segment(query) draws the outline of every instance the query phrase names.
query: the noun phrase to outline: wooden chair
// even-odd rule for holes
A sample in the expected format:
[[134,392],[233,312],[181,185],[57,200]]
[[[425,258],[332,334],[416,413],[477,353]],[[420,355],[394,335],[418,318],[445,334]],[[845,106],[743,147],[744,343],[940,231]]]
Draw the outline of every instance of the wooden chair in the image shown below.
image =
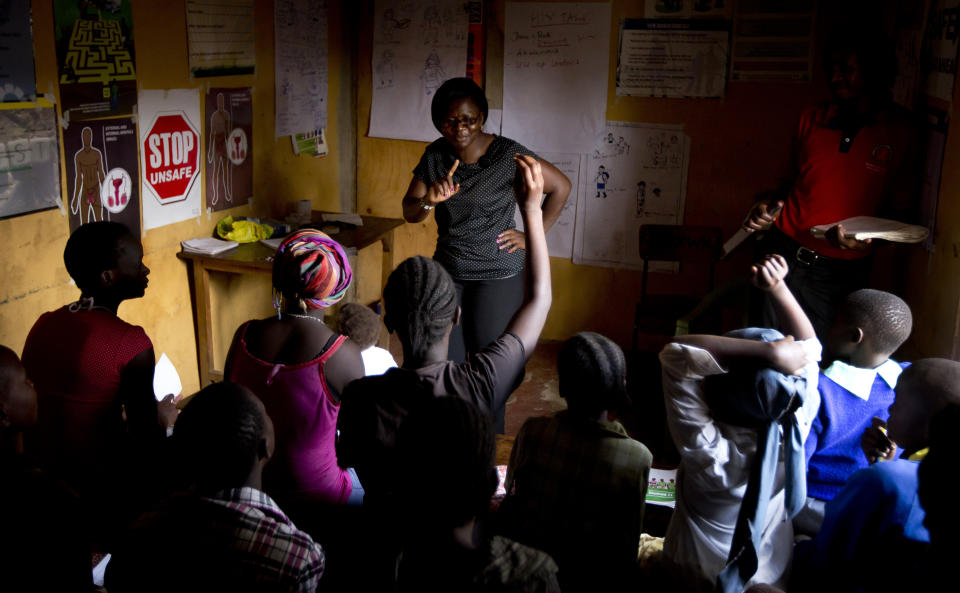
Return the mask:
[[[714,265],[719,259],[722,240],[721,229],[713,227],[674,225],[642,225],[639,230],[639,254],[643,262],[640,300],[636,307],[632,346],[637,349],[640,333],[672,336],[678,334],[678,320],[684,319],[686,315],[697,307],[703,297],[714,289]],[[673,262],[679,265],[679,273],[686,277],[699,279],[694,282],[699,288],[687,294],[648,294],[648,277],[651,261]],[[688,328],[679,328],[679,333],[687,333]]]

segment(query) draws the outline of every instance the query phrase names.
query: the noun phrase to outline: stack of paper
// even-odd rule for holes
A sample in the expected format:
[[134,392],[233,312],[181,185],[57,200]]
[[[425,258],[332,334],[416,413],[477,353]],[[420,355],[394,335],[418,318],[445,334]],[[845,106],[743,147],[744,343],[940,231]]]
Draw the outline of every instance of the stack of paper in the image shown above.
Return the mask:
[[238,246],[237,241],[229,241],[213,238],[199,238],[182,241],[181,244],[183,252],[207,255],[216,255],[234,248]]
[[876,238],[893,242],[908,243],[918,243],[927,238],[930,229],[917,225],[912,225],[893,220],[866,216],[859,216],[846,219],[835,223],[824,225],[818,225],[811,228],[811,232],[815,237],[822,238],[829,229],[839,224],[844,227],[844,237],[863,241]]

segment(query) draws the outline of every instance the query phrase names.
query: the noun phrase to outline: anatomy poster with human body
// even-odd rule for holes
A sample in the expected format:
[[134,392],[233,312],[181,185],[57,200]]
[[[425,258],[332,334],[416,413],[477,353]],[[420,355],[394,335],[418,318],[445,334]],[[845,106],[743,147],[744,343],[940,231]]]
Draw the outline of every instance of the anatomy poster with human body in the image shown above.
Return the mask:
[[463,1],[453,0],[413,0],[402,2],[391,0],[376,0],[375,7],[372,64],[372,100],[369,136],[376,137],[430,142],[440,137],[430,117],[430,107],[436,90],[446,79],[464,76],[466,72],[468,20]]
[[137,128],[132,118],[115,119],[78,122],[69,125],[63,132],[63,139],[67,186],[67,203],[71,232],[82,224],[97,221],[112,221],[124,223],[137,237],[140,233],[140,214]]
[[684,209],[689,149],[689,139],[679,126],[621,122],[607,122],[606,132],[598,139],[592,154],[587,155],[581,175],[581,190],[577,206],[574,246],[574,262],[580,264],[632,268],[640,268],[638,230],[642,224],[682,224]]
[[206,169],[206,202],[209,209],[217,211],[246,204],[252,195],[253,168],[252,141],[252,94],[250,88],[212,88],[206,93],[204,122],[206,127],[204,157]]

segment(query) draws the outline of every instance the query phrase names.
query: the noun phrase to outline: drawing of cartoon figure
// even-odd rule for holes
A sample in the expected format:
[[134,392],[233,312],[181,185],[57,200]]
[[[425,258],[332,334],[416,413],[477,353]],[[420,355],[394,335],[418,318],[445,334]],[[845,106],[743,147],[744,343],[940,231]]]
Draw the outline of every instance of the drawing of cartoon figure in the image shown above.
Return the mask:
[[421,76],[424,86],[425,94],[429,96],[442,85],[446,77],[436,50],[432,50],[426,59],[425,63],[424,70]]
[[667,163],[667,158],[665,152],[666,149],[664,136],[662,134],[658,136],[653,135],[649,137],[647,142],[648,152],[648,166],[655,168],[665,168]]
[[637,199],[636,208],[636,213],[637,217],[641,217],[644,211],[646,188],[646,182],[642,180],[637,183],[637,190],[636,195]]
[[217,110],[211,115],[208,140],[207,164],[212,164],[211,183],[212,197],[209,202],[211,206],[216,205],[219,200],[220,194],[218,186],[222,186],[224,198],[232,203],[232,191],[231,168],[227,151],[227,138],[231,130],[231,121],[230,114],[224,109],[224,93],[217,93]]
[[438,8],[434,5],[430,5],[425,8],[423,17],[424,21],[424,45],[431,45],[439,43],[439,35],[442,23]]
[[383,41],[388,42],[394,41],[394,34],[398,31],[407,29],[410,24],[410,19],[408,18],[397,19],[395,16],[392,8],[386,8],[383,13],[383,25],[382,35]]
[[608,133],[606,140],[607,144],[612,145],[614,144],[614,137],[612,133]]
[[82,148],[75,153],[74,158],[75,175],[73,195],[71,201],[71,212],[79,217],[80,224],[84,223],[83,215],[84,215],[83,203],[86,203],[87,222],[98,220],[96,216],[95,204],[100,202],[100,216],[99,220],[109,220],[109,215],[104,219],[103,205],[100,199],[101,193],[101,186],[106,176],[104,171],[102,151],[92,146],[93,134],[91,127],[84,127],[81,132]]
[[672,168],[680,168],[682,164],[681,144],[677,135],[672,135],[670,141],[668,152],[669,166]]
[[383,52],[382,56],[375,69],[376,73],[377,88],[392,88],[394,84],[394,66],[393,62],[394,54],[392,50],[387,49]]
[[606,198],[607,194],[605,188],[610,176],[603,165],[600,165],[597,172],[595,179],[597,191],[596,198]]
[[619,137],[616,143],[617,151],[617,155],[629,154],[630,150],[630,146],[625,140],[623,136],[619,136]]

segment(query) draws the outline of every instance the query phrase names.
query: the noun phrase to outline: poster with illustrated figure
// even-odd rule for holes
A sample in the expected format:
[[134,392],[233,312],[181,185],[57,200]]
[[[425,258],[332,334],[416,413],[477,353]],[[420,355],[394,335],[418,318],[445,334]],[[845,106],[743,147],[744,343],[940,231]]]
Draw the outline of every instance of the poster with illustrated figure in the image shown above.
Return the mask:
[[65,160],[68,208],[71,232],[82,224],[97,221],[112,221],[124,223],[135,236],[139,236],[141,226],[140,213],[137,127],[132,117],[71,123],[63,132],[63,148]]
[[35,101],[36,93],[31,25],[31,3],[24,1],[15,2],[10,0],[0,2],[0,67],[0,102],[18,102]]
[[456,0],[375,0],[372,65],[372,102],[368,136],[375,137],[431,142],[441,137],[430,117],[430,108],[435,92],[446,79],[466,76],[468,16],[464,2]]
[[107,117],[131,115],[135,110],[137,96],[132,12],[129,0],[54,0],[54,23],[61,105],[64,119],[75,121]]
[[503,68],[503,135],[519,142],[532,150],[567,153],[583,153],[591,150],[593,138],[603,130],[606,119],[611,8],[609,3],[575,3],[507,2],[506,11]]
[[201,164],[206,156],[200,140],[201,120],[200,89],[144,90],[140,92],[138,105],[140,126],[141,166],[143,177],[143,226],[147,230],[201,216],[202,211]]
[[[546,235],[549,253],[551,257],[571,259],[573,251],[575,221],[580,188],[581,161],[584,160],[584,155],[576,154],[562,154],[540,153],[541,158],[551,163],[559,169],[571,181],[571,190],[559,217]],[[515,224],[518,229],[523,230],[523,226],[518,207],[515,213]]]
[[276,0],[275,5],[274,23],[275,27],[275,137],[286,136],[327,128],[328,58],[328,35],[327,0]]
[[55,108],[50,108],[0,110],[0,218],[61,206],[58,137]]
[[683,220],[689,152],[689,139],[683,132],[681,126],[620,122],[607,122],[607,129],[597,140],[593,151],[585,156],[580,177],[581,187],[577,206],[574,239],[574,263],[609,267],[640,268],[638,231],[642,224],[682,224]]
[[205,126],[204,147],[206,205],[210,210],[217,211],[246,204],[252,195],[253,166],[252,107],[252,94],[250,88],[212,88],[206,93],[204,119]]

